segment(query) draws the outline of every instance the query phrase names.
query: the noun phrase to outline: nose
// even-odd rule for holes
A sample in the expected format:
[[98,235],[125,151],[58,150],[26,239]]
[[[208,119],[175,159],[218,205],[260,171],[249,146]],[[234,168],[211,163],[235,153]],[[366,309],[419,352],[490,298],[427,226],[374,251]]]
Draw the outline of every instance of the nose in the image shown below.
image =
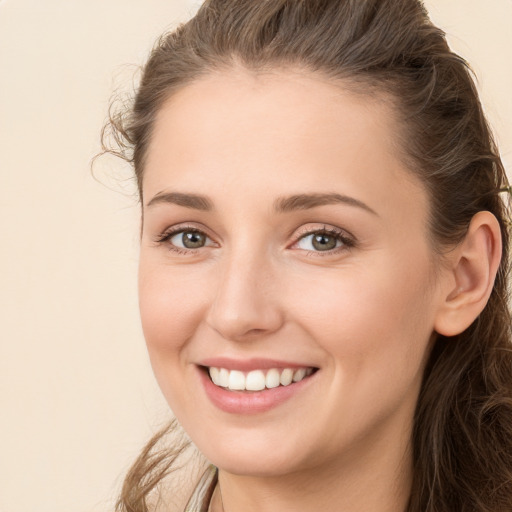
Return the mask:
[[207,315],[207,323],[225,339],[236,341],[248,340],[267,335],[276,331],[282,326],[284,319],[284,312],[280,306],[278,286],[279,282],[270,262],[262,255],[258,256],[253,254],[250,258],[234,255],[223,265],[218,277],[216,289]]

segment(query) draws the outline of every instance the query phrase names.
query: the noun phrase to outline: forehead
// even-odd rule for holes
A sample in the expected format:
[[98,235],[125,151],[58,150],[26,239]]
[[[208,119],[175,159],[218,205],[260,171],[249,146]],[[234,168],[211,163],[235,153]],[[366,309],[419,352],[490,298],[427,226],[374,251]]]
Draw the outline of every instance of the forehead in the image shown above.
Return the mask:
[[417,178],[406,168],[400,155],[398,140],[399,125],[391,103],[381,96],[354,93],[351,87],[326,79],[323,75],[294,70],[258,74],[240,68],[208,75],[174,93],[159,111],[148,152],[143,183],[144,198],[148,199],[171,186],[205,193],[226,193],[226,182],[237,187],[240,196],[255,197],[264,192],[269,198],[285,191],[290,194],[311,191],[333,191],[380,203],[382,207],[389,206],[398,200],[408,202],[415,211],[426,205],[425,191]]
[[[219,158],[222,147],[231,144],[230,156],[235,159],[238,147],[243,158],[247,157],[250,149],[255,153],[260,153],[261,148],[274,149],[279,145],[282,151],[293,150],[296,143],[306,141],[312,146],[310,150],[327,146],[331,148],[347,146],[369,144],[377,150],[398,157],[398,124],[390,102],[375,94],[356,94],[352,92],[354,84],[344,84],[327,79],[324,75],[291,69],[266,73],[252,72],[243,68],[237,68],[208,75],[186,86],[170,96],[158,113],[148,156],[150,161],[161,156],[162,143],[168,144],[179,141],[182,151],[187,149],[187,142],[215,147]],[[350,152],[344,151],[347,158]]]

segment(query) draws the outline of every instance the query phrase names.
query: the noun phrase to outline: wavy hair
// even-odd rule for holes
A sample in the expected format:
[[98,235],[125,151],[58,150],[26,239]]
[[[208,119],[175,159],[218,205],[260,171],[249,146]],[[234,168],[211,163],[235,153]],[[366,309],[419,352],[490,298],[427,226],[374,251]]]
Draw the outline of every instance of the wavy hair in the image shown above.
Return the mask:
[[[240,65],[250,70],[261,71],[291,67],[319,73],[361,94],[378,95],[391,100],[400,120],[399,145],[410,170],[422,180],[430,196],[430,235],[439,254],[463,240],[473,215],[482,210],[493,212],[501,227],[503,254],[494,287],[486,308],[468,329],[453,338],[438,336],[428,362],[416,409],[412,439],[414,468],[412,489],[407,512],[494,512],[512,510],[512,364],[511,319],[508,304],[510,210],[505,192],[510,190],[504,168],[478,98],[471,71],[465,61],[449,49],[444,32],[432,24],[422,3],[418,0],[207,0],[193,19],[160,38],[147,61],[132,108],[112,113],[104,135],[112,134],[117,148],[103,147],[132,163],[141,196],[145,157],[157,113],[168,96],[206,74]],[[148,496],[172,469],[183,445],[159,450],[158,443],[175,425],[154,436],[128,474],[116,509],[120,512],[148,512]]]

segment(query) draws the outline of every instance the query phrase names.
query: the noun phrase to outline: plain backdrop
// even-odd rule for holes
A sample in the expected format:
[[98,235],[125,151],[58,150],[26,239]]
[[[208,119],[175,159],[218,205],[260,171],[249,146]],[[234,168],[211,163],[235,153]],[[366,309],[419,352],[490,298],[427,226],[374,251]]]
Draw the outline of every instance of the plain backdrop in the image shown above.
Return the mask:
[[[0,512],[111,512],[125,471],[149,436],[171,416],[153,380],[139,324],[136,285],[139,215],[129,168],[112,158],[102,159],[95,167],[96,181],[91,175],[90,160],[99,150],[99,136],[113,90],[130,91],[136,66],[143,62],[157,35],[189,17],[198,1],[183,0],[0,0]],[[512,0],[427,0],[433,20],[447,32],[452,46],[471,63],[477,74],[483,100],[510,174],[512,157]]]

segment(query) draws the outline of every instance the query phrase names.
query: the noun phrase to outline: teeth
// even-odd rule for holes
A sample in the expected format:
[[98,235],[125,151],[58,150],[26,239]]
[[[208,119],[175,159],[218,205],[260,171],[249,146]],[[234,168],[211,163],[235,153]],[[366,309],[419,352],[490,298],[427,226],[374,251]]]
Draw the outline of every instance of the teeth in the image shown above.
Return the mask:
[[218,386],[220,385],[219,378],[220,369],[218,368],[213,367],[209,369],[210,376],[214,384]]
[[251,371],[246,374],[240,371],[234,370],[228,370],[224,368],[210,367],[209,372],[212,381],[215,385],[235,391],[260,391],[266,388],[271,389],[280,386],[286,386],[300,381],[313,373],[313,368],[300,368],[295,370],[290,368],[280,369],[270,369],[265,372],[262,370],[255,370]]
[[223,368],[222,368],[220,369],[219,370],[218,381],[218,385],[222,387],[228,387],[229,383],[229,371]]
[[293,382],[298,382],[302,380],[305,376],[306,372],[306,370],[302,368],[297,370],[296,370],[293,375]]
[[265,377],[264,373],[260,370],[256,370],[248,373],[246,377],[246,381],[245,388],[246,390],[257,391],[265,389]]
[[270,369],[267,373],[266,377],[265,382],[266,387],[270,389],[273,388],[278,387],[280,384],[280,372],[276,369]]
[[245,390],[246,379],[244,374],[239,371],[234,370],[229,372],[229,379],[228,388],[232,390]]
[[289,369],[286,369],[282,371],[280,378],[280,384],[284,386],[290,385],[293,380],[293,370]]

